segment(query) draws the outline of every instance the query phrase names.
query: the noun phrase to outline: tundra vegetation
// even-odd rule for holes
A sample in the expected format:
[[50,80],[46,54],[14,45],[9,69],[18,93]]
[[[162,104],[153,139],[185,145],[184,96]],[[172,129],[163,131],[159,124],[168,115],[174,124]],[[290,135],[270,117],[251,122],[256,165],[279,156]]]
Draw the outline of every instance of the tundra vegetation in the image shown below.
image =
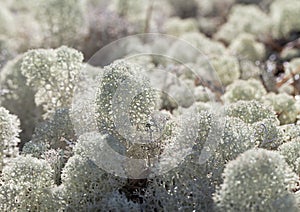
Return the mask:
[[299,0],[144,0],[63,0],[2,0],[0,11],[0,211],[205,211],[300,211],[300,4]]

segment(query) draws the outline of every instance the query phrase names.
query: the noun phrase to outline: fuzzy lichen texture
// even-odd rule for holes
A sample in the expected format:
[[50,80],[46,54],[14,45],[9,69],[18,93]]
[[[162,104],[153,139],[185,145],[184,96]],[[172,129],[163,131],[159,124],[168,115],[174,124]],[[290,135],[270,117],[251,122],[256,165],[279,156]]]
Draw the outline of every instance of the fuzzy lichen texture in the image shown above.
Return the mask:
[[300,141],[299,139],[295,139],[291,141],[283,144],[279,147],[279,153],[284,156],[284,157],[286,161],[297,174],[300,175],[299,165],[300,155]]
[[28,51],[24,56],[21,67],[22,74],[26,77],[28,85],[33,87],[36,91],[35,98],[36,105],[42,105],[45,112],[45,117],[49,116],[52,113],[58,108],[70,107],[72,100],[74,88],[77,83],[79,74],[82,68],[83,54],[77,51],[77,50],[63,46],[56,49],[37,49]]
[[288,1],[289,2],[282,0],[277,0],[272,3],[270,7],[270,11],[271,17],[273,22],[272,33],[276,38],[284,38],[288,36],[292,31],[295,31],[300,30],[300,22],[299,18],[295,18],[300,16],[300,2],[296,0]]
[[273,107],[273,108],[276,113],[281,124],[291,124],[295,122],[297,117],[298,112],[296,106],[296,101],[294,97],[285,93],[277,94],[273,93],[269,93],[262,98],[264,103],[269,106]]
[[3,94],[0,97],[1,106],[5,107],[8,110],[12,113],[18,116],[19,120],[20,119],[22,131],[20,135],[22,142],[30,140],[35,126],[38,119],[40,118],[41,112],[40,108],[37,107],[35,103],[34,98],[35,93],[33,88],[32,88],[26,84],[26,77],[22,74],[21,69],[23,54],[22,54],[7,62],[0,72],[0,86]]
[[[155,93],[146,77],[142,73],[143,70],[140,67],[122,60],[118,60],[109,65],[104,68],[104,73],[99,84],[96,102],[97,106],[98,126],[101,132],[112,134],[119,137],[124,137],[124,131],[128,125],[127,131],[132,127],[136,129],[132,130],[145,129],[148,120],[149,120],[151,113],[154,109],[155,103]],[[124,123],[123,120],[125,118],[131,123]]]
[[294,211],[299,211],[295,194],[293,193],[292,189],[295,189],[299,180],[296,174],[289,168],[284,159],[279,153],[262,149],[252,149],[240,155],[237,159],[232,161],[227,164],[223,174],[224,178],[224,182],[216,192],[214,198],[218,211],[239,211],[243,210],[250,211],[279,211],[283,210]]
[[219,31],[214,36],[219,40],[223,40],[227,43],[231,43],[231,41],[235,39],[238,34],[243,33],[247,33],[255,35],[259,35],[268,33],[270,26],[270,20],[268,16],[255,5],[236,5],[232,7],[232,8],[228,17],[228,21],[223,25],[221,27]]
[[28,155],[29,156],[19,156],[10,162],[10,166],[6,166],[3,170],[2,175],[2,183],[0,187],[0,198],[1,202],[0,207],[1,211],[42,211],[57,210],[58,201],[54,204],[50,204],[55,202],[52,194],[51,190],[54,184],[53,175],[53,171],[50,166],[46,161],[35,158]]
[[0,172],[10,159],[11,159],[19,155],[19,151],[17,146],[20,141],[18,137],[19,136],[20,128],[19,129],[20,122],[16,115],[9,114],[9,111],[2,107],[0,107]]
[[57,0],[38,1],[35,13],[41,29],[43,37],[43,46],[55,48],[63,44],[70,46],[76,46],[79,40],[83,38],[87,32],[88,28],[88,23],[86,15],[86,0],[67,0],[63,1]]
[[238,100],[243,100],[247,101],[254,100],[260,101],[262,98],[267,92],[263,85],[259,80],[254,79],[250,79],[248,80],[237,80],[233,83],[226,87],[226,91],[222,98],[226,103],[235,102],[240,101]]

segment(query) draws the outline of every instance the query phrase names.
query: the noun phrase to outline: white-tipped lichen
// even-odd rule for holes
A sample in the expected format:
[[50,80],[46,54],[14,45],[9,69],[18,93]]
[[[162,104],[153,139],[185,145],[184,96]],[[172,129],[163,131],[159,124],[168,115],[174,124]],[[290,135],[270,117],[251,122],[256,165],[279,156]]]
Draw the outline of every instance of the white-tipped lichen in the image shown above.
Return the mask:
[[58,202],[57,203],[50,201],[53,198],[51,190],[54,184],[53,175],[53,171],[48,163],[44,160],[39,159],[29,156],[19,156],[11,161],[10,165],[5,167],[2,172],[2,180],[0,188],[0,207],[1,211],[49,211],[58,210],[57,206]]
[[295,139],[299,139],[300,135],[300,125],[290,124],[286,124],[288,125],[283,125],[279,126],[279,130],[282,131],[283,136],[282,138],[284,143],[290,142],[291,141]]
[[95,95],[97,88],[98,84],[97,80],[100,75],[103,74],[103,70],[101,68],[92,66],[88,64],[84,64],[83,71],[80,73],[78,82],[75,86],[72,104],[71,108],[69,110],[69,115],[73,125],[75,133],[77,137],[85,133],[95,131],[97,130],[97,121],[95,116],[96,112]]
[[177,41],[173,43],[168,52],[168,55],[172,57],[172,59],[173,59],[181,63],[183,63],[196,62],[197,58],[204,55],[206,56],[209,55],[220,55],[225,52],[225,48],[223,44],[216,41],[214,41],[208,38],[204,35],[198,32],[189,32],[191,33],[186,33],[179,37],[180,39]]
[[267,105],[273,107],[273,109],[276,113],[280,122],[282,125],[286,124],[290,124],[295,122],[297,117],[298,112],[295,104],[296,102],[293,96],[291,96],[285,93],[277,94],[273,93],[269,93],[263,97],[263,102]]
[[140,196],[143,200],[142,208],[146,210],[153,210],[156,208],[160,210],[167,211],[182,210],[186,209],[191,210],[205,210],[212,207],[212,200],[210,196],[213,190],[213,188],[207,176],[208,172],[209,172],[205,165],[199,165],[199,157],[206,141],[209,133],[212,128],[212,123],[213,121],[212,114],[206,111],[192,113],[193,109],[187,109],[186,114],[187,115],[191,112],[191,116],[182,116],[182,126],[190,125],[186,128],[177,129],[178,135],[169,142],[164,148],[162,153],[159,158],[159,163],[157,167],[159,171],[157,176],[148,183],[145,194]]
[[11,11],[6,7],[5,6],[1,6],[0,13],[0,18],[1,22],[0,27],[0,34],[9,37],[13,35],[16,31],[17,30],[16,27],[13,15]]
[[254,128],[254,134],[256,142],[258,146],[259,147],[272,150],[277,149],[279,145],[283,144],[283,138],[282,140],[283,135],[281,130],[278,127],[280,123],[278,119],[277,118],[273,118],[269,117],[271,118],[266,118],[260,121],[256,122],[252,125]]
[[226,114],[231,117],[236,117],[251,125],[253,132],[252,136],[257,146],[268,149],[276,149],[279,145],[283,143],[282,136],[283,136],[282,131],[278,128],[279,122],[274,111],[270,108],[267,107],[263,104],[257,101],[240,101],[227,105]]
[[229,15],[228,20],[220,29],[215,36],[217,39],[222,40],[229,43],[237,37],[241,33],[249,33],[255,35],[259,35],[268,33],[270,28],[270,21],[268,16],[255,5],[236,5],[232,7]]
[[226,115],[239,118],[245,122],[251,124],[262,120],[267,118],[270,119],[276,120],[276,117],[275,112],[263,104],[259,102],[254,100],[255,101],[240,101],[227,105],[226,114]]
[[254,134],[253,127],[250,125],[242,121],[241,119],[233,117],[227,117],[224,121],[224,126],[219,126],[222,130],[222,134],[215,151],[211,153],[213,158],[211,164],[215,168],[214,172],[214,177],[219,181],[221,181],[221,174],[223,170],[225,164],[234,159],[239,155],[244,152],[256,146],[256,142]]
[[240,78],[244,80],[249,80],[247,79],[254,78],[259,79],[260,76],[262,72],[261,68],[252,61],[248,60],[243,60],[242,58],[238,58],[241,60],[239,62],[240,66],[240,70],[241,74]]
[[233,83],[226,87],[226,92],[222,97],[222,99],[226,102],[236,102],[240,100],[248,100],[246,101],[253,100],[261,100],[262,97],[267,93],[263,85],[259,80],[254,79],[250,79],[248,80],[237,80]]
[[198,7],[199,12],[199,15],[206,17],[213,17],[220,13],[223,15],[227,14],[228,12],[228,11],[235,2],[235,0],[203,0],[201,1],[196,1],[199,8]]
[[26,78],[21,72],[21,67],[23,55],[19,55],[12,60],[7,62],[7,63],[3,68],[0,73],[0,87],[2,91],[2,95],[0,95],[0,99],[1,105],[7,109],[12,113],[18,116],[20,120],[23,131],[21,132],[20,137],[23,142],[30,140],[35,126],[37,121],[40,117],[41,110],[36,105],[34,101],[34,96],[35,92],[31,87],[26,84]]
[[40,158],[48,149],[49,148],[47,144],[42,142],[35,142],[29,141],[25,143],[22,149],[22,154],[25,155],[30,155],[37,158]]
[[[300,85],[299,17],[300,0],[164,0],[160,1],[148,0],[141,1],[133,0],[2,0],[0,13],[0,211],[46,211],[219,211],[300,211],[299,175],[300,171]],[[120,39],[126,35],[145,33]],[[172,36],[160,35],[153,33],[166,33]]]
[[32,137],[32,142],[40,146],[39,144],[44,144],[47,148],[54,149],[67,149],[68,146],[73,146],[77,139],[71,119],[70,120],[69,110],[63,108],[61,109],[57,109],[53,115],[46,120],[39,124],[35,129],[34,133]]
[[254,62],[263,60],[266,52],[265,47],[263,44],[256,41],[254,36],[250,34],[242,33],[244,34],[241,34],[236,38],[232,41],[229,47],[229,51],[237,57],[243,60],[249,60]]
[[206,102],[210,102],[211,100],[215,99],[215,95],[209,88],[202,86],[198,86],[194,88],[194,101],[198,102],[202,102],[202,103]]
[[299,165],[300,151],[300,139],[296,139],[289,142],[282,144],[278,149],[280,154],[284,157],[286,161],[297,174],[300,175]]
[[165,22],[164,26],[166,33],[172,35],[176,36],[180,36],[185,33],[192,32],[197,32],[198,30],[198,28],[196,20],[191,18],[187,19],[181,19],[177,17],[174,17],[169,19]]
[[86,15],[86,0],[66,0],[62,1],[58,0],[42,0],[44,1],[39,1],[35,9],[36,18],[39,22],[40,26],[42,30],[43,40],[43,46],[48,47],[57,47],[63,44],[71,46],[75,46],[79,39],[82,39],[87,32],[88,27],[88,23]]
[[225,180],[215,194],[214,199],[216,206],[219,211],[277,211],[285,210],[292,211],[298,211],[297,201],[292,189],[295,189],[298,181],[298,177],[289,167],[282,156],[278,153],[267,150],[259,149],[252,149],[240,155],[237,159],[232,161],[227,164],[223,174]]
[[0,107],[0,173],[3,168],[9,161],[10,160],[15,157],[19,155],[19,150],[17,146],[20,141],[19,138],[20,127],[19,129],[20,122],[16,115],[9,114],[9,111],[2,107]]
[[108,193],[97,206],[96,208],[109,211],[120,211],[118,210],[122,209],[122,211],[128,211],[137,212],[141,211],[141,205],[128,199],[124,193],[120,193],[119,191],[114,191],[109,193]]
[[[97,109],[97,118],[99,130],[102,132],[112,134],[116,136],[121,136],[127,126],[133,130],[144,129],[152,111],[154,110],[155,102],[155,92],[150,86],[150,82],[143,74],[143,69],[137,65],[129,63],[123,60],[118,60],[109,65],[104,68],[104,73],[100,80],[100,82],[96,99]],[[123,123],[127,120],[130,123]]]
[[[126,1],[120,0],[113,0],[109,6],[111,10],[115,12],[122,17],[125,17],[122,19],[126,19],[128,20],[135,25],[136,28],[140,31],[145,30],[146,24],[146,16],[150,1],[140,2],[141,1],[130,0]],[[154,5],[155,4],[151,5],[154,6]]]
[[239,64],[238,60],[234,57],[232,56],[226,55],[222,57],[215,57],[211,59],[210,58],[210,63],[217,73],[220,80],[223,85],[226,86],[232,83],[236,80],[239,79],[240,75]]
[[72,100],[74,88],[78,80],[79,73],[82,67],[83,55],[77,50],[63,46],[56,49],[42,49],[30,50],[24,55],[21,66],[21,71],[27,80],[27,85],[32,86],[36,92],[35,97],[35,101],[37,105],[42,105],[47,117],[58,108],[66,107],[66,108],[70,107]]
[[275,37],[279,38],[286,37],[293,31],[295,31],[300,30],[300,22],[299,18],[295,18],[300,16],[300,2],[296,0],[292,0],[287,3],[286,1],[282,0],[275,0],[277,1],[273,1],[272,5],[270,7],[270,12],[272,20],[272,33]]
[[75,155],[70,158],[65,166],[62,171],[62,198],[66,203],[64,207],[65,210],[76,210],[87,211],[93,205],[97,205],[101,200],[103,198],[116,187],[121,187],[121,184],[115,183],[118,182],[113,180],[113,176],[109,176],[109,174],[99,168],[93,161],[88,158],[79,155]]

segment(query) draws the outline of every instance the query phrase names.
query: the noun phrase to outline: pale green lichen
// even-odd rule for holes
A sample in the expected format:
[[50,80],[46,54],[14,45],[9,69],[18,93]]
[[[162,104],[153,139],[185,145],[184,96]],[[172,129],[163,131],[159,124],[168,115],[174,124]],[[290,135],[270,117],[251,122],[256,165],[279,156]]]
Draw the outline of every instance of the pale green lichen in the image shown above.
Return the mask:
[[113,179],[113,176],[109,176],[109,174],[99,168],[93,161],[88,158],[76,154],[70,158],[65,166],[62,171],[62,199],[67,203],[62,207],[66,210],[88,210],[90,206],[98,204],[107,194],[109,192],[113,191],[114,189],[122,186],[122,184],[117,181]]
[[283,144],[278,148],[280,154],[283,155],[286,161],[291,167],[299,176],[300,172],[299,167],[300,149],[300,139],[295,139],[291,141]]
[[272,20],[272,34],[277,38],[282,38],[286,37],[293,31],[295,31],[300,30],[300,22],[299,18],[295,18],[300,16],[300,3],[298,0],[294,0],[287,2],[283,0],[276,0],[271,4],[270,8],[270,12]]
[[140,19],[140,15],[141,17],[143,13],[144,15],[147,8],[147,4],[133,0],[124,1],[120,0],[113,0],[111,6],[110,4],[110,8],[113,10],[115,10],[122,16],[130,16],[131,19],[137,19],[132,16],[133,14],[137,15]]
[[237,57],[241,58],[243,60],[249,60],[254,62],[263,60],[266,52],[265,47],[263,44],[256,41],[254,36],[250,34],[243,34],[245,33],[241,34],[236,38],[232,41],[229,47],[229,51]]
[[[166,146],[160,158],[159,168],[164,168],[179,163],[167,172],[157,176],[150,182],[144,195],[141,197],[145,203],[145,207],[151,209],[152,207],[170,211],[181,209],[198,210],[210,210],[213,205],[211,195],[214,191],[215,185],[222,181],[221,174],[224,168],[224,163],[235,158],[241,153],[253,147],[256,143],[251,140],[252,133],[249,126],[238,118],[227,118],[224,130],[222,125],[218,125],[218,130],[213,127],[215,119],[221,117],[213,117],[208,111],[201,111],[185,121],[190,124],[189,128],[198,127],[196,131],[190,133],[196,133],[197,138],[189,144],[187,140],[191,139],[191,134],[184,136],[185,140],[175,139]],[[218,136],[216,130],[221,132],[221,140]],[[190,130],[186,129],[178,132],[183,133]],[[214,147],[214,139],[219,143]],[[208,150],[208,155],[205,154]]]
[[13,16],[15,30],[12,36],[15,46],[19,52],[24,52],[31,48],[36,48],[42,45],[42,34],[39,22],[35,17],[35,13],[37,8],[37,3],[32,1],[16,0],[11,0],[7,2],[7,7]]
[[35,92],[30,86],[26,85],[26,78],[21,72],[21,66],[23,58],[23,55],[19,55],[14,59],[8,62],[3,68],[0,73],[0,79],[1,89],[3,93],[0,97],[1,106],[5,107],[12,113],[18,116],[21,123],[21,127],[23,130],[20,135],[22,142],[28,141],[31,137],[35,126],[38,119],[40,119],[41,114],[41,110],[36,105],[34,101],[34,96]]
[[[160,1],[160,2],[145,0],[147,1],[126,0],[128,1],[118,0],[112,0],[108,6],[108,9],[114,13],[117,13],[123,20],[127,20],[133,25],[134,29],[138,32],[149,32],[156,31],[161,28],[161,22],[156,20],[158,19],[165,18],[165,16],[169,17],[172,11],[171,5],[166,1]],[[162,6],[164,9],[163,11],[161,10]]]
[[240,33],[249,33],[255,35],[259,35],[268,33],[270,26],[270,21],[268,17],[264,12],[260,10],[258,6],[254,5],[236,5],[232,7],[229,15],[228,20],[220,29],[215,35],[216,39],[222,40],[228,43],[235,39]]
[[162,100],[161,104],[161,108],[176,108],[179,106],[187,108],[191,106],[195,101],[195,98],[193,94],[194,92],[194,83],[192,80],[187,79],[183,80],[179,80],[173,81],[169,83],[167,82],[165,83],[166,89],[163,90],[167,94],[163,93],[161,98]]
[[223,174],[225,180],[216,192],[214,198],[215,203],[219,211],[239,211],[243,210],[252,211],[279,211],[283,210],[294,211],[298,211],[297,201],[292,189],[296,188],[298,177],[289,167],[282,156],[278,153],[261,149],[252,149],[240,155],[237,159],[232,161],[227,164]]
[[40,157],[43,159],[50,165],[53,171],[53,178],[56,185],[59,185],[61,182],[61,173],[62,169],[65,164],[64,151],[59,149],[58,150],[52,149],[49,150],[44,152],[42,156]]
[[144,128],[151,113],[154,109],[156,96],[154,91],[150,86],[148,79],[142,74],[143,69],[135,64],[128,63],[122,60],[118,60],[109,65],[104,68],[104,73],[101,78],[96,99],[97,109],[97,118],[99,130],[102,132],[111,134],[122,137],[118,130],[122,130],[123,125],[117,128],[116,124],[122,122],[122,117],[127,117],[131,123],[126,123],[137,129],[141,129]]
[[198,86],[194,88],[194,100],[198,102],[209,102],[213,99],[215,99],[215,95],[209,88],[202,86]]
[[36,105],[42,105],[45,112],[45,117],[49,116],[52,113],[58,108],[69,107],[71,106],[74,88],[77,83],[82,66],[83,54],[74,49],[63,46],[56,49],[43,49],[29,50],[24,56],[21,65],[21,71],[27,80],[27,85],[31,86],[36,91],[35,98]]
[[179,37],[181,39],[175,42],[174,42],[172,46],[170,47],[168,55],[172,57],[171,58],[176,60],[181,63],[196,62],[196,61],[199,56],[220,55],[224,53],[225,49],[224,45],[216,41],[214,41],[208,38],[204,35],[198,32],[189,32],[191,33],[186,33]]
[[[13,0],[7,2],[7,8],[12,11],[14,23],[10,25],[15,27],[13,37],[20,52],[23,52],[31,48],[46,47],[58,47],[63,44],[71,46],[78,46],[80,40],[86,35],[88,27],[88,23],[86,15],[86,0],[73,0],[59,1],[55,0],[34,2],[35,1]],[[8,13],[7,19],[10,17]]]
[[289,67],[291,72],[295,74],[299,74],[300,70],[299,72],[300,64],[300,59],[298,56],[297,58],[293,58],[289,63]]
[[34,133],[32,137],[32,142],[38,145],[39,147],[39,144],[43,144],[48,147],[46,148],[55,149],[65,149],[70,145],[74,145],[77,139],[69,113],[68,109],[61,108],[63,109],[57,109],[53,115],[43,122],[38,125],[35,129]]
[[246,101],[253,100],[261,100],[262,97],[267,93],[262,83],[259,81],[255,79],[251,79],[247,80],[237,80],[233,83],[226,87],[226,91],[222,98],[225,102],[236,102],[240,100],[248,100]]
[[74,154],[72,149],[75,144],[77,140],[73,126],[72,122],[69,116],[69,109],[57,109],[53,115],[53,116],[39,124],[36,128],[32,137],[32,140],[26,143],[25,144],[22,150],[22,155],[31,155],[38,158],[43,158],[50,164],[54,171],[54,177],[56,184],[60,184],[60,180],[61,170],[64,165],[68,159]]
[[71,46],[75,46],[79,39],[82,39],[87,32],[88,26],[88,22],[85,14],[86,12],[86,0],[67,0],[63,1],[57,0],[44,0],[38,2],[35,13],[38,21],[42,30],[43,40],[43,46],[48,47],[57,47],[63,44]]
[[2,174],[2,182],[0,188],[0,201],[1,199],[0,209],[3,211],[46,211],[57,210],[58,202],[51,205],[49,199],[52,199],[52,194],[51,189],[54,184],[53,175],[53,171],[48,163],[44,160],[37,159],[30,156],[19,156],[12,161],[11,161],[10,165],[4,168]]
[[297,109],[295,105],[295,98],[285,93],[280,94],[270,93],[263,97],[263,102],[267,105],[273,107],[273,109],[276,113],[281,124],[288,124],[293,123],[297,120],[296,119],[298,113]]
[[216,71],[221,82],[224,86],[226,86],[232,83],[240,77],[239,65],[238,61],[235,57],[227,55],[225,55],[221,57],[215,57],[209,60],[212,66]]
[[69,111],[69,117],[73,125],[76,136],[79,136],[85,133],[90,132],[97,130],[97,123],[95,115],[96,113],[96,106],[94,102],[95,100],[95,94],[99,82],[96,80],[103,74],[103,70],[101,68],[92,66],[88,64],[84,64],[84,66],[81,73],[80,73],[78,82],[75,86],[73,97],[72,105]]
[[243,58],[239,58],[240,60],[239,62],[240,66],[240,70],[241,74],[240,78],[244,80],[247,80],[251,78],[259,79],[260,76],[262,72],[261,68],[252,61],[248,60],[244,60]]
[[196,20],[191,18],[189,19],[181,19],[177,17],[176,17],[168,19],[165,23],[164,26],[166,33],[172,35],[176,36],[180,36],[185,33],[192,32],[197,32],[198,30],[198,28]]
[[300,125],[290,124],[285,124],[287,125],[283,125],[279,126],[279,128],[282,132],[283,136],[283,138],[282,138],[284,143],[289,142],[295,139],[298,139],[300,136]]
[[[64,44],[78,47],[92,55],[96,48],[125,34],[137,31],[149,32],[156,31],[174,34],[182,39],[155,39],[153,46],[138,37],[133,37],[122,44],[112,56],[126,56],[126,61],[115,61],[104,69],[82,64],[83,55],[75,50],[64,47],[54,50],[34,49],[10,62],[0,73],[0,91],[1,105],[20,117],[25,141],[32,140],[20,146],[22,154],[5,166],[0,177],[0,211],[9,211],[205,211],[298,211],[300,206],[299,179],[290,169],[278,152],[284,155],[286,160],[296,173],[300,174],[299,141],[299,126],[278,124],[294,123],[299,115],[299,105],[292,95],[298,90],[293,89],[298,75],[299,61],[285,62],[296,50],[283,59],[285,72],[282,78],[294,74],[295,83],[287,87],[281,86],[277,91],[291,93],[288,97],[277,94],[267,94],[271,89],[262,69],[274,65],[276,61],[264,64],[269,46],[270,17],[253,5],[239,5],[238,3],[252,4],[249,0],[205,0],[201,1],[167,0],[155,3],[151,0],[146,2],[115,0],[109,3],[87,0],[90,4],[89,14],[90,34],[78,45],[88,26],[84,15],[85,0],[43,0],[35,4],[24,0],[4,0],[0,13],[0,20],[8,20],[0,25],[0,30],[7,29],[1,36],[0,64],[4,64],[16,51],[23,51],[33,47],[56,47]],[[275,24],[273,31],[275,38],[286,39],[300,31],[296,20],[285,22],[298,12],[291,6],[283,5],[283,0],[275,0],[270,12]],[[155,74],[155,68],[174,74],[175,80],[158,74],[148,81],[147,77]],[[154,110],[157,96],[150,83],[154,82],[157,89],[165,92],[156,106],[160,111]],[[18,121],[14,118],[14,129],[7,134],[13,134],[16,142]],[[272,84],[276,86],[277,73],[269,72]],[[144,52],[159,53],[155,55],[132,56]],[[9,154],[18,152],[15,141]],[[271,0],[254,0],[261,5]],[[134,164],[131,159],[140,159],[141,164]],[[292,42],[279,53],[281,57]],[[81,68],[86,68],[86,74],[80,75]],[[257,147],[274,150],[275,152],[257,149]],[[223,96],[222,85],[226,86],[226,92]],[[45,114],[43,121],[41,117],[43,106]],[[214,39],[227,43],[229,48]],[[149,68],[145,76],[140,73]],[[4,145],[0,146],[1,158]],[[188,15],[198,19],[186,19]],[[128,179],[114,176],[120,174]],[[235,2],[229,16],[229,9]],[[261,102],[274,108],[265,107]],[[5,12],[7,4],[10,11]],[[213,113],[227,109],[219,114]],[[297,7],[299,2],[292,1]],[[285,15],[288,10],[292,15]],[[221,25],[219,32],[214,34]],[[7,122],[1,121],[0,126]],[[101,10],[101,16],[96,15]],[[142,141],[148,143],[133,143]]]
[[224,120],[224,126],[218,126],[222,129],[221,139],[218,141],[218,145],[214,151],[212,149],[212,155],[209,162],[213,173],[213,178],[218,182],[222,182],[221,174],[223,171],[225,164],[234,159],[244,152],[255,147],[257,144],[257,140],[255,136],[255,132],[252,126],[242,121],[241,119],[233,117],[226,117]]
[[142,210],[141,205],[128,199],[124,193],[120,193],[119,191],[115,191],[108,193],[102,200],[102,201],[95,206],[97,207],[93,206],[92,209],[104,210],[102,209],[104,209],[108,211],[118,211],[121,209],[124,211],[138,212]]
[[30,155],[37,158],[41,158],[41,157],[48,149],[49,148],[47,144],[42,142],[34,142],[30,141],[25,143],[22,149],[22,154],[25,155]]
[[0,27],[0,33],[8,37],[12,36],[16,31],[17,30],[16,27],[14,19],[13,14],[7,7],[3,6],[1,6],[0,11],[0,18],[1,22]]
[[45,160],[51,167],[53,171],[53,179],[56,185],[60,185],[61,183],[61,171],[67,160],[70,156],[65,153],[68,151],[61,149],[51,149],[48,147],[50,146],[45,143],[39,142],[41,143],[35,142],[30,141],[26,143],[22,149],[22,152],[21,152],[23,156],[29,156]]
[[256,142],[258,147],[271,150],[277,149],[279,145],[283,144],[283,138],[282,140],[283,135],[281,130],[278,127],[280,123],[278,119],[276,118],[266,118],[262,120],[257,122],[256,122],[252,125],[254,128],[254,134]]
[[[205,210],[212,207],[212,200],[209,194],[213,192],[213,187],[206,175],[209,172],[206,165],[199,165],[199,157],[212,126],[213,119],[211,113],[204,111],[197,113],[192,113],[193,109],[186,109],[191,111],[184,111],[185,115],[192,112],[191,116],[182,116],[182,126],[190,126],[187,128],[178,129],[178,136],[171,140],[164,148],[162,153],[159,158],[159,163],[156,168],[159,174],[150,181],[145,190],[145,194],[140,196],[144,202],[140,205],[147,210],[157,209],[167,211],[182,210],[186,209],[193,210]],[[163,170],[169,170],[166,172]]]
[[239,101],[232,104],[227,105],[226,115],[232,117],[236,117],[251,125],[253,131],[252,138],[254,139],[257,146],[268,149],[274,149],[278,147],[282,143],[283,143],[282,139],[283,133],[279,128],[278,130],[279,121],[276,116],[275,112],[270,108],[267,107],[263,104],[257,101]]
[[240,101],[227,105],[226,114],[228,116],[235,117],[239,118],[245,122],[251,124],[262,120],[267,118],[271,119],[276,120],[276,117],[275,112],[263,104],[257,101]]
[[19,150],[17,146],[20,141],[18,137],[19,137],[20,127],[19,129],[20,122],[16,115],[9,114],[9,111],[2,107],[0,107],[0,172],[7,163],[13,158],[18,156],[19,152]]
[[7,38],[4,36],[0,35],[0,68],[3,69],[4,65],[10,60],[15,57],[16,57],[16,48],[15,43],[11,40]]
[[203,0],[201,1],[197,1],[197,2],[199,9],[199,15],[207,17],[213,17],[221,13],[227,14],[228,11],[227,11],[235,2],[235,0]]

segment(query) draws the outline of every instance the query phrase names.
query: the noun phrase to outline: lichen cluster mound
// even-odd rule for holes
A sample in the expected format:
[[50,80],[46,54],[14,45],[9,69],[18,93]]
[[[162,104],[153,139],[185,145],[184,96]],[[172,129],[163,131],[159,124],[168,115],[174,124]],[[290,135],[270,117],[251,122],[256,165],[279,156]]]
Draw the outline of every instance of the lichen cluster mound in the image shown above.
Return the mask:
[[2,0],[0,11],[0,211],[60,212],[65,211],[231,211],[287,211],[300,212],[300,0],[111,0]]

